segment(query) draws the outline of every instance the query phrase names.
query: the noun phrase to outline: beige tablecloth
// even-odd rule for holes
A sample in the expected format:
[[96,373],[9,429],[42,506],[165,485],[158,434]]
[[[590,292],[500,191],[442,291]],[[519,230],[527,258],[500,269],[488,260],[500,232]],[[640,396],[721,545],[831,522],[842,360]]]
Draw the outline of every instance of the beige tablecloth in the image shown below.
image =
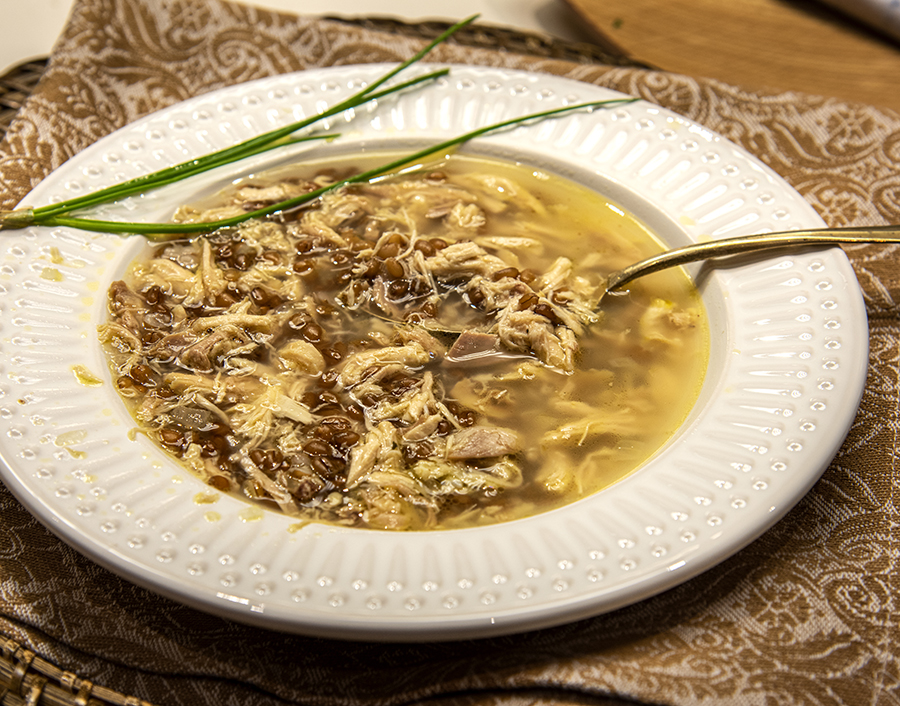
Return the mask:
[[[897,469],[900,255],[896,247],[856,246],[849,251],[865,294],[870,320],[871,359],[866,393],[849,437],[823,479],[786,518],[756,542],[715,569],[651,600],[589,620],[517,636],[448,644],[382,645],[303,638],[242,626],[186,608],[122,581],[70,549],[31,517],[4,488],[0,488],[0,645],[8,660],[19,646],[69,672],[68,685],[84,685],[73,676],[158,705],[497,703],[599,703],[604,696],[661,704],[900,704]],[[79,0],[45,76],[0,147],[0,179],[4,208],[13,206],[50,171],[105,134],[157,108],[228,84],[307,67],[403,59],[424,42],[333,22],[279,15],[213,0]],[[523,53],[447,45],[434,52],[433,60],[522,68],[562,75],[637,95],[688,116],[747,148],[791,182],[831,225],[900,222],[900,116],[795,93],[759,95],[718,83],[659,72],[530,56]]]

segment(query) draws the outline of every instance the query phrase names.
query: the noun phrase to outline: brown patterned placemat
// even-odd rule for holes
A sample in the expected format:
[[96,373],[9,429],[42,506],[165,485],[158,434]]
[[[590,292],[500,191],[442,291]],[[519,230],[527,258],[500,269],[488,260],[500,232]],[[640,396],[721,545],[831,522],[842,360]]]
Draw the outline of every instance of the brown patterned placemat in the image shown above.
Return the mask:
[[[40,658],[92,681],[164,706],[266,706],[304,703],[317,706],[596,703],[606,695],[674,706],[797,704],[898,704],[897,527],[895,430],[899,428],[900,267],[891,248],[863,245],[850,253],[865,294],[870,320],[870,378],[853,430],[822,480],[774,529],[715,569],[661,595],[597,618],[505,638],[444,644],[389,645],[304,638],[239,625],[187,608],[122,580],[60,542],[0,487],[0,633]],[[261,12],[218,0],[75,0],[75,11],[45,75],[0,145],[0,182],[5,205],[14,205],[48,172],[107,133],[155,109],[221,86],[290,70],[340,64],[396,60],[419,48],[414,39],[342,24]],[[637,95],[680,113],[752,151],[789,181],[833,225],[900,222],[900,118],[895,114],[806,95],[752,92],[715,82],[659,72],[533,56],[453,43],[435,54],[436,61],[542,71]],[[0,693],[9,703],[24,702],[22,679],[12,678],[20,693]],[[12,669],[32,674],[21,658]],[[0,302],[7,307],[19,296],[14,292]]]

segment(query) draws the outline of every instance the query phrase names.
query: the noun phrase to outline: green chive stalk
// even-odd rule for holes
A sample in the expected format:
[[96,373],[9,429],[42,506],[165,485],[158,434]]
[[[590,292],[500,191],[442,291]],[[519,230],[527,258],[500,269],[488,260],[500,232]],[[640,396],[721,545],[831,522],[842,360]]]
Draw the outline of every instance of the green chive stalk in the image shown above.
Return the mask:
[[136,223],[96,220],[65,216],[53,216],[43,220],[41,225],[70,227],[95,232],[145,235],[150,241],[163,241],[186,236],[209,233],[224,228],[233,227],[248,220],[299,207],[317,199],[327,193],[351,184],[367,182],[437,153],[453,149],[479,136],[535,121],[548,119],[576,111],[612,107],[634,102],[635,98],[624,98],[571,105],[517,117],[479,128],[422,149],[356,175],[339,180],[332,184],[293,198],[233,217],[213,221],[193,223]]
[[330,117],[448,74],[448,69],[438,70],[383,89],[377,90],[400,72],[420,60],[436,46],[479,17],[475,15],[450,27],[411,58],[399,64],[365,88],[319,114],[263,134],[222,150],[66,201],[37,208],[0,212],[0,230],[19,229],[32,226],[67,227],[96,232],[143,235],[152,241],[162,241],[210,232],[238,225],[244,221],[299,207],[343,186],[372,180],[439,152],[452,149],[476,137],[507,128],[580,110],[608,107],[632,102],[637,99],[618,99],[578,104],[522,116],[479,128],[397,159],[378,167],[300,196],[230,218],[200,223],[140,223],[100,220],[81,217],[73,214],[97,206],[149,191],[267,151],[314,139],[334,139],[338,135],[331,134],[296,137],[296,133]]
[[[221,151],[176,165],[79,197],[55,204],[36,208],[31,211],[35,224],[42,225],[45,219],[59,214],[70,213],[124,198],[151,190],[269,150],[292,144],[305,138],[290,138],[291,134],[320,121],[363,103],[378,99],[447,74],[449,70],[443,69],[413,79],[380,92],[363,96],[361,92],[322,113],[261,135]],[[319,139],[316,135],[304,139]]]
[[294,143],[289,136],[316,123],[351,109],[445,75],[450,71],[444,69],[420,76],[381,91],[376,91],[400,72],[419,61],[436,46],[476,19],[477,14],[450,27],[412,57],[401,63],[355,94],[319,114],[263,134],[217,152],[170,167],[79,197],[42,207],[0,212],[0,230],[24,228],[34,225],[48,225],[51,219],[151,190],[266,151]]

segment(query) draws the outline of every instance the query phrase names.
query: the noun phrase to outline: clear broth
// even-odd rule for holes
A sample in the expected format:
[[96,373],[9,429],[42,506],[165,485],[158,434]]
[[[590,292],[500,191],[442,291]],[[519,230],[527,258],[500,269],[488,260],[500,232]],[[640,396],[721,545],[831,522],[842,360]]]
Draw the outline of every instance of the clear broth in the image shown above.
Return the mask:
[[[396,294],[390,307],[428,325],[432,311],[418,306],[429,298],[406,272],[392,281],[386,261],[412,262],[413,242],[473,243],[517,274],[497,281],[509,292],[523,291],[530,276],[542,283],[562,258],[573,263],[562,286],[545,289],[550,305],[568,306],[571,297],[587,303],[599,294],[606,274],[660,250],[659,241],[636,219],[595,191],[522,164],[456,154],[370,185],[349,186],[328,215],[314,217],[316,206],[279,216],[268,223],[152,250],[133,264],[120,288],[110,290],[111,324],[100,329],[120,391],[143,431],[213,486],[305,520],[383,529],[448,529],[511,520],[556,508],[597,492],[630,474],[666,444],[688,415],[700,391],[708,360],[709,332],[700,295],[681,269],[652,275],[603,300],[598,322],[581,319],[572,366],[559,357],[542,362],[534,350],[507,350],[474,363],[448,364],[446,350],[406,365],[379,387],[386,396],[361,398],[366,379],[345,385],[353,356],[399,346],[397,328],[359,304],[379,285]],[[240,182],[213,198],[185,209],[179,217],[201,219],[240,207],[230,203],[248,186],[261,196],[275,183],[302,189],[382,162],[369,158],[297,166]],[[442,284],[438,321],[451,327],[472,322],[490,330],[491,318],[470,287],[479,276],[491,298],[490,279],[466,270]],[[217,327],[197,325],[197,316],[222,316],[242,306],[247,315],[278,318],[277,332],[238,326],[229,346],[245,346],[247,357],[200,345]],[[454,434],[474,425],[517,437],[510,453],[451,460]],[[383,415],[388,402],[399,405],[425,378],[441,404],[425,408],[421,418]],[[395,440],[359,481],[359,460],[379,423]],[[378,271],[348,295],[348,274],[368,249]],[[203,297],[204,266],[231,289]],[[422,440],[416,429],[430,413],[445,422]],[[165,344],[180,329],[191,339],[180,352]],[[213,351],[205,358],[186,353],[190,345]],[[267,409],[254,429],[253,405]],[[205,239],[215,262],[203,265]],[[334,458],[315,455],[324,441]],[[399,233],[390,258],[388,233]],[[323,225],[347,247],[318,231]],[[178,285],[182,270],[194,278]],[[386,371],[369,367],[375,379]],[[240,385],[254,391],[234,393]]]

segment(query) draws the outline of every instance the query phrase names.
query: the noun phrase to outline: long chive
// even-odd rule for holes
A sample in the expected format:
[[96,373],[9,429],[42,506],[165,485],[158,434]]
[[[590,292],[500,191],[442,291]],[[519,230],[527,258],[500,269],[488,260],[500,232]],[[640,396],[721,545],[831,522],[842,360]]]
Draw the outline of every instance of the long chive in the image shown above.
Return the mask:
[[299,196],[230,218],[200,223],[133,223],[87,219],[63,216],[48,218],[41,223],[50,226],[63,226],[98,232],[146,235],[150,241],[168,240],[173,238],[157,236],[181,236],[207,233],[223,228],[232,227],[246,221],[304,205],[329,192],[350,184],[365,182],[384,175],[425,157],[456,147],[474,138],[506,128],[553,117],[579,110],[610,107],[635,102],[636,98],[623,98],[572,105],[517,117],[476,129],[442,142],[430,146],[377,167]]
[[120,199],[205,172],[220,166],[240,160],[287,143],[283,141],[290,135],[317,122],[364,103],[382,98],[424,82],[446,75],[450,69],[442,69],[412,79],[379,92],[361,96],[361,92],[320,114],[268,132],[223,150],[191,160],[96,191],[89,194],[62,202],[32,209],[32,213],[36,224],[42,224],[46,218],[87,208]]
[[[322,133],[324,134],[292,138],[283,138],[274,143],[260,146],[254,150],[246,152],[242,158],[247,158],[285,147],[317,140],[330,141],[340,137],[340,133]],[[166,185],[180,181],[187,177],[192,176],[228,163],[234,160],[208,164],[205,168],[189,174],[179,173],[168,175],[161,175],[159,179],[154,181],[151,188],[156,189]],[[129,190],[123,193],[97,200],[95,204],[88,204],[78,209],[70,209],[60,212],[64,214],[74,210],[82,210],[92,205],[99,205],[131,196],[136,193],[146,193],[149,189],[145,188],[137,190]],[[44,212],[37,214],[39,219],[38,224],[43,224],[48,215]],[[38,209],[33,212],[37,213]],[[49,217],[53,216],[52,212]]]
[[258,136],[217,152],[154,172],[105,189],[59,203],[31,209],[0,212],[0,230],[48,224],[48,220],[58,216],[116,200],[207,171],[214,168],[255,155],[272,147],[282,146],[289,135],[327,118],[418,84],[448,74],[448,69],[436,71],[388,88],[382,91],[376,91],[400,72],[420,60],[436,46],[444,41],[457,31],[475,21],[479,15],[474,15],[451,26],[413,56],[395,67],[355,94],[319,114]]

